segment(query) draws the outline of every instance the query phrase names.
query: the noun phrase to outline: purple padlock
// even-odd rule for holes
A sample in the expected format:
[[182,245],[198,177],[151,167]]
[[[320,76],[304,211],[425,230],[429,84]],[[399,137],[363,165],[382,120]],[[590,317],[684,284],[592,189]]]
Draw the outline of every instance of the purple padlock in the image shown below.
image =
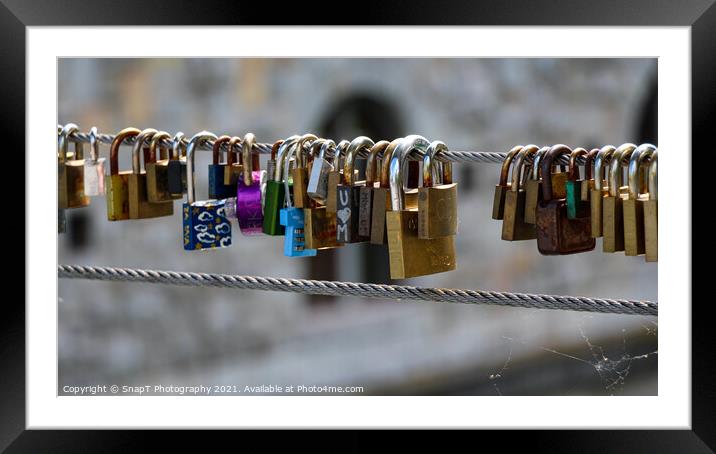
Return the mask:
[[247,133],[244,137],[242,143],[242,155],[243,167],[242,178],[239,179],[237,187],[236,206],[236,215],[239,225],[242,234],[249,236],[263,234],[263,215],[262,192],[261,188],[266,172],[258,169],[255,170],[251,169],[253,160],[251,155],[255,142],[255,136],[251,133]]

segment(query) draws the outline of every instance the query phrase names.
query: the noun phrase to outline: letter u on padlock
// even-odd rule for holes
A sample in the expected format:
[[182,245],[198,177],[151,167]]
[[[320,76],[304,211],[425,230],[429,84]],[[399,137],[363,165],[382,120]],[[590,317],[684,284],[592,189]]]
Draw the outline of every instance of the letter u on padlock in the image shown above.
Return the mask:
[[284,245],[284,255],[290,257],[299,257],[314,256],[318,253],[316,249],[310,249],[306,248],[305,241],[306,236],[304,210],[293,206],[292,202],[291,191],[288,181],[290,158],[291,154],[296,152],[302,145],[302,140],[290,143],[291,144],[284,161],[284,188],[285,208],[280,209],[280,223],[285,228]]
[[257,235],[263,233],[263,214],[261,186],[266,177],[266,172],[257,167],[252,169],[254,161],[252,156],[255,143],[255,136],[251,133],[247,133],[243,139],[241,151],[242,155],[242,176],[237,183],[236,206],[236,214],[241,232],[245,235]]
[[457,216],[457,184],[452,182],[452,166],[450,162],[436,162],[437,153],[448,151],[446,144],[440,141],[434,141],[430,145],[423,159],[423,186],[419,188],[418,197],[419,225],[418,232],[420,239],[429,239],[456,235],[458,223]]
[[119,132],[115,137],[110,146],[110,174],[105,177],[107,216],[109,221],[127,220],[130,219],[129,210],[129,176],[132,172],[132,170],[119,172],[119,150],[123,141],[129,138],[138,136],[141,132],[138,128],[128,127]]
[[187,148],[187,201],[183,203],[182,212],[182,236],[184,249],[188,251],[220,248],[230,246],[232,241],[231,232],[231,224],[226,212],[226,199],[218,200],[196,201],[195,196],[194,166],[195,160],[195,151],[197,147],[208,141],[218,139],[215,135],[207,131],[201,131],[192,137]]
[[589,251],[595,248],[595,240],[591,236],[591,221],[587,218],[569,219],[567,215],[566,198],[555,198],[552,188],[552,181],[550,177],[553,161],[566,154],[571,154],[572,150],[565,145],[559,144],[552,147],[548,153],[543,157],[541,162],[543,179],[543,200],[538,203],[536,216],[537,242],[539,252],[544,255],[562,255]]
[[400,279],[443,272],[456,269],[456,260],[454,236],[431,239],[419,239],[418,234],[418,209],[406,209],[406,202],[403,187],[403,170],[405,166],[405,161],[411,152],[417,153],[422,158],[429,145],[428,141],[420,136],[413,135],[405,137],[394,151],[390,163],[390,185],[391,211],[386,213],[391,279]]
[[[132,149],[132,172],[128,177],[128,187],[129,215],[130,219],[145,219],[173,215],[173,200],[159,203],[150,203],[148,199],[147,184],[147,177],[146,172],[141,170],[141,166],[140,151],[147,151],[141,155],[144,159],[152,157],[148,147],[143,150],[144,143],[152,138],[159,131],[149,128],[144,130],[136,137],[136,141]],[[147,163],[145,160],[145,167]]]
[[360,236],[358,232],[358,228],[360,200],[360,187],[364,186],[365,182],[356,182],[354,168],[360,152],[368,149],[374,145],[374,142],[369,138],[365,136],[359,136],[353,140],[347,148],[343,171],[342,184],[337,187],[337,240],[341,243],[354,243],[369,240],[368,236]]
[[58,207],[63,209],[70,208],[81,208],[89,205],[90,201],[85,193],[84,186],[84,178],[85,162],[81,143],[76,142],[74,159],[68,159],[68,150],[69,136],[79,130],[76,124],[69,123],[62,128],[58,140]]

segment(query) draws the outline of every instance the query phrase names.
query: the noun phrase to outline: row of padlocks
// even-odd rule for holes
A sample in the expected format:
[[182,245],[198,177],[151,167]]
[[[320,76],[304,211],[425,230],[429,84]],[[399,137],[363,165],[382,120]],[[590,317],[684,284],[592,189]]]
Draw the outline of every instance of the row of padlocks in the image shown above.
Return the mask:
[[[540,148],[534,145],[514,147],[508,154],[503,164],[493,203],[493,219],[502,220],[502,239],[508,241],[536,239],[539,252],[546,255],[567,254],[591,251],[595,248],[596,238],[603,237],[603,252],[622,252],[629,256],[645,255],[646,261],[658,261],[658,175],[657,148],[651,144],[636,145],[627,143],[615,148],[610,145],[588,151],[583,148],[571,149],[564,144]],[[584,173],[581,179],[577,162],[578,158],[584,158]],[[564,157],[568,158],[568,166],[558,165],[557,161]]]
[[[243,137],[219,136],[203,130],[187,141],[183,133],[171,134],[153,129],[125,128],[111,139],[109,175],[105,175],[105,158],[101,158],[96,127],[89,131],[90,156],[85,159],[81,141],[75,140],[75,153],[69,151],[72,135],[80,132],[76,125],[68,124],[58,130],[59,230],[63,230],[64,209],[87,206],[92,196],[105,196],[109,221],[155,218],[173,215],[174,201],[187,195],[182,207],[182,244],[186,251],[209,250],[231,246],[233,221],[237,223],[242,235],[283,236],[283,253],[289,257],[315,256],[319,250],[342,247],[346,244],[364,242],[388,246],[391,278],[398,279],[449,271],[456,268],[455,236],[457,232],[457,185],[452,180],[451,163],[439,157],[448,148],[442,141],[431,142],[417,135],[377,143],[365,136],[338,142],[308,134],[274,142],[266,170],[260,168],[255,137],[250,132]],[[495,197],[494,218],[503,220],[503,239],[513,240],[537,238],[541,254],[564,254],[594,249],[594,235],[604,230],[615,231],[610,249],[625,248],[615,238],[627,238],[633,230],[626,220],[634,213],[645,216],[653,210],[643,207],[642,198],[621,193],[614,202],[600,179],[590,181],[591,159],[595,162],[595,175],[602,175],[604,163],[610,156],[617,165],[630,156],[644,156],[636,162],[638,179],[642,176],[638,169],[649,163],[649,184],[656,184],[656,151],[643,152],[645,145],[629,150],[605,147],[588,154],[583,150],[559,145],[552,147],[516,147],[507,155]],[[210,145],[214,156],[208,170],[208,199],[197,200],[195,186],[195,151]],[[406,190],[403,179],[409,159],[422,161],[422,186]],[[119,147],[131,141],[132,170],[119,170]],[[564,153],[571,156],[569,172],[553,172],[554,164]],[[587,181],[579,180],[576,158],[586,153]],[[584,214],[600,202],[599,230],[592,227],[595,217]],[[360,158],[366,161],[365,180],[359,180],[355,164]],[[550,184],[541,184],[541,174],[551,174]],[[590,187],[589,180],[595,189],[582,197],[582,191]],[[506,181],[512,166],[512,182]],[[613,186],[621,187],[621,175]]]

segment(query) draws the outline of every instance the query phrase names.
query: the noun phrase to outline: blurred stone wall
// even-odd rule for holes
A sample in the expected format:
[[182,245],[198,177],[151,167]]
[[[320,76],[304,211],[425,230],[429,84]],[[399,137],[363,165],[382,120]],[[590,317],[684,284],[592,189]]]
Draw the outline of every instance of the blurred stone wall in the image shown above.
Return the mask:
[[[583,336],[608,342],[615,339],[621,351],[622,339],[656,351],[655,325],[644,318],[402,302],[382,302],[345,298],[334,304],[311,306],[302,296],[290,294],[59,280],[59,384],[139,383],[153,380],[178,384],[196,381],[260,383],[356,383],[370,390],[397,389],[422,380],[438,384],[460,373],[481,384],[502,367],[510,347],[512,365],[544,353],[544,347],[568,350],[592,362],[592,354]],[[454,150],[506,151],[517,144],[565,144],[584,147],[640,141],[639,125],[648,90],[656,83],[656,59],[59,59],[59,123],[75,122],[85,131],[96,125],[101,132],[115,132],[129,125],[192,134],[203,129],[236,136],[252,131],[262,143],[302,132],[317,131],[338,104],[355,96],[377,100],[391,109],[374,111],[375,118],[400,125],[399,135],[414,133],[444,141]],[[636,257],[602,253],[600,241],[595,252],[561,257],[540,256],[534,242],[501,242],[500,222],[490,219],[492,195],[499,171],[496,165],[454,164],[459,193],[458,271],[408,280],[409,285],[657,300],[657,265]],[[201,254],[182,250],[179,202],[172,217],[141,221],[107,223],[104,199],[94,199],[90,207],[68,213],[70,233],[59,238],[58,262],[300,278],[308,276],[308,259],[283,258],[281,241],[270,237],[241,237],[235,224],[233,247]],[[337,279],[360,280],[364,272],[355,248],[347,247],[337,252]],[[206,196],[206,169],[211,153],[202,153],[197,160],[197,196]],[[643,368],[645,376],[656,378],[655,360]],[[610,392],[596,374],[592,379],[598,392]],[[362,133],[360,126],[348,125],[349,139]],[[563,381],[544,392],[566,393]],[[128,151],[120,160],[122,168],[129,168]],[[530,377],[524,376],[521,389],[529,391]],[[574,361],[574,368],[590,367]],[[655,382],[646,392],[656,393]]]

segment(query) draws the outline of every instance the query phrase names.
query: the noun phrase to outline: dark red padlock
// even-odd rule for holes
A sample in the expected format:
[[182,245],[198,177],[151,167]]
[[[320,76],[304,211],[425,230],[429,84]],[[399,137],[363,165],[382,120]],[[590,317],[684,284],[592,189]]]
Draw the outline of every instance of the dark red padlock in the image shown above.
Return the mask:
[[553,161],[563,155],[570,155],[573,151],[565,145],[559,144],[553,146],[545,155],[540,162],[543,179],[542,189],[543,199],[538,202],[536,214],[537,240],[539,252],[544,255],[563,255],[589,251],[595,248],[595,239],[591,237],[591,217],[579,217],[575,219],[569,219],[567,213],[567,204],[565,198],[554,198],[553,190],[550,175]]

